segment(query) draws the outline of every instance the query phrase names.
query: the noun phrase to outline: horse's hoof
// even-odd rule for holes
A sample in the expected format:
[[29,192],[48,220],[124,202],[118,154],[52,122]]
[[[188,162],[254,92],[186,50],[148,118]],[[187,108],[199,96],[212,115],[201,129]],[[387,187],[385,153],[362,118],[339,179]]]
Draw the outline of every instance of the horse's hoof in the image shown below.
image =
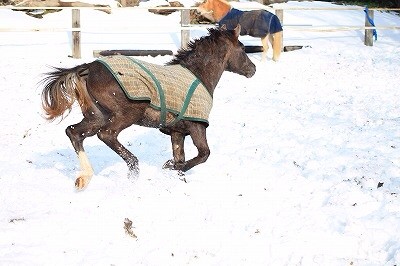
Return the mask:
[[164,169],[172,170],[177,171],[175,172],[179,175],[177,176],[185,176],[185,175],[184,171],[180,170],[182,169],[180,164],[176,165],[172,159],[164,163],[163,168]]
[[75,188],[78,190],[83,190],[86,186],[87,185],[84,179],[85,178],[79,177],[78,177],[75,182]]
[[174,168],[174,162],[171,158],[170,160],[166,161],[163,166],[162,168],[164,169],[168,169],[173,170]]
[[127,175],[127,178],[131,180],[134,180],[138,178],[139,176],[139,171],[138,169],[136,170],[130,170]]
[[131,167],[129,170],[129,176],[136,177],[138,177],[140,172],[139,168],[137,167]]
[[[181,177],[185,176],[185,172],[181,171],[183,170],[179,170],[177,171],[178,175],[179,176],[183,176]],[[186,180],[185,181],[186,183]]]

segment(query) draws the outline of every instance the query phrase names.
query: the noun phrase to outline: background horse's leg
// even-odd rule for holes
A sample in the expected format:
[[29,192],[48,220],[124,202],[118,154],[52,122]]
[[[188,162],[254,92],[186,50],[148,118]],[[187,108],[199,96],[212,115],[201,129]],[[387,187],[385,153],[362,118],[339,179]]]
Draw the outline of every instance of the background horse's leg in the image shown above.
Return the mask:
[[264,62],[266,61],[268,49],[269,49],[268,40],[269,42],[269,36],[272,36],[268,34],[265,37],[261,38],[261,41],[263,48],[262,56],[261,61]]
[[[80,123],[73,125],[66,128],[66,133],[70,140],[72,144],[80,162],[80,167],[81,169],[76,179],[75,184],[76,189],[83,189],[89,184],[90,180],[93,175],[93,169],[86,154],[83,146],[83,142],[85,138],[95,135],[98,131],[102,124],[103,119],[102,121],[101,117],[92,115],[88,117],[85,115],[84,119]],[[95,114],[95,112],[89,111],[90,113]]]
[[134,155],[119,142],[117,138],[120,132],[124,129],[132,125],[133,124],[132,119],[128,114],[125,115],[110,117],[109,122],[101,128],[97,135],[99,139],[103,141],[103,142],[120,156],[126,163],[129,169],[130,173],[135,176],[138,176],[139,172],[138,162],[138,158]]
[[273,59],[274,61],[278,61],[279,60],[282,49],[282,35],[283,37],[282,31],[270,35],[271,37],[271,42],[273,49]]
[[193,141],[193,144],[197,147],[198,151],[198,155],[195,157],[186,162],[182,168],[176,170],[181,170],[184,172],[199,164],[204,163],[208,158],[210,154],[210,150],[207,142],[206,133],[206,128],[203,124],[199,123],[194,123],[189,130],[190,131],[190,135]]

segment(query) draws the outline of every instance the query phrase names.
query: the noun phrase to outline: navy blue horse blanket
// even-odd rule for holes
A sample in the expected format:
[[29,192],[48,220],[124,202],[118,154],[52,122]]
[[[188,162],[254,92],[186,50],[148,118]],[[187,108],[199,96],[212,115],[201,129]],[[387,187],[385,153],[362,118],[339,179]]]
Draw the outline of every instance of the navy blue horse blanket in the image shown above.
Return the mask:
[[240,35],[248,35],[254,37],[264,37],[268,34],[273,34],[282,31],[282,27],[279,18],[274,14],[265,10],[261,10],[243,11],[233,8],[217,23],[221,26],[225,24],[228,30],[233,30],[239,23],[241,27]]

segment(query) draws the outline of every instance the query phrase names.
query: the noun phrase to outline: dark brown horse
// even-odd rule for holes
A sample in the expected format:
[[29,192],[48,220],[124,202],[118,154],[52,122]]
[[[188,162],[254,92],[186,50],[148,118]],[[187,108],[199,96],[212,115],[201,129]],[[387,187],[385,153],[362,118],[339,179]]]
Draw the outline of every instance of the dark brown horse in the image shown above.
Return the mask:
[[[147,127],[159,128],[162,132],[171,136],[173,155],[173,160],[168,161],[164,166],[174,170],[184,172],[201,163],[206,161],[210,153],[206,137],[206,128],[208,124],[203,121],[176,119],[179,115],[168,110],[164,115],[170,119],[175,119],[174,123],[162,123],[162,110],[155,108],[147,99],[137,100],[130,99],[107,67],[97,60],[93,62],[76,66],[72,68],[56,68],[43,79],[42,104],[48,120],[53,120],[59,117],[63,118],[66,111],[70,111],[75,100],[79,103],[84,117],[80,123],[67,127],[66,132],[79,158],[81,170],[75,182],[76,189],[84,189],[88,184],[94,172],[84,150],[83,143],[85,138],[95,135],[120,156],[127,164],[131,174],[138,175],[139,170],[137,157],[124,147],[117,139],[119,133],[124,129],[134,124]],[[244,51],[244,47],[238,40],[240,25],[234,30],[218,29],[210,29],[209,34],[189,43],[188,48],[179,50],[172,60],[163,68],[176,65],[180,65],[189,70],[198,78],[212,97],[215,88],[225,70],[240,74],[249,78],[255,74],[256,68]],[[189,134],[198,150],[198,155],[187,161],[185,160],[184,139]],[[180,79],[176,76],[175,83],[179,86]]]

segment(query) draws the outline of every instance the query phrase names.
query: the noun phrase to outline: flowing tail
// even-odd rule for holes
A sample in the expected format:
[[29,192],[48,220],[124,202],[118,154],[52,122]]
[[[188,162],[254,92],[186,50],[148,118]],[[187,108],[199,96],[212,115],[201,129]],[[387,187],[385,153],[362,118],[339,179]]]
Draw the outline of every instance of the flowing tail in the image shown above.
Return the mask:
[[[83,64],[72,68],[57,68],[55,67],[53,71],[45,74],[46,76],[41,82],[45,84],[41,95],[42,101],[42,107],[45,112],[46,119],[52,121],[59,117],[63,119],[69,114],[75,101],[77,101],[84,112],[91,104],[91,99],[87,91],[86,82],[86,78],[89,72],[89,64]],[[68,112],[65,116],[64,114],[68,109]]]

